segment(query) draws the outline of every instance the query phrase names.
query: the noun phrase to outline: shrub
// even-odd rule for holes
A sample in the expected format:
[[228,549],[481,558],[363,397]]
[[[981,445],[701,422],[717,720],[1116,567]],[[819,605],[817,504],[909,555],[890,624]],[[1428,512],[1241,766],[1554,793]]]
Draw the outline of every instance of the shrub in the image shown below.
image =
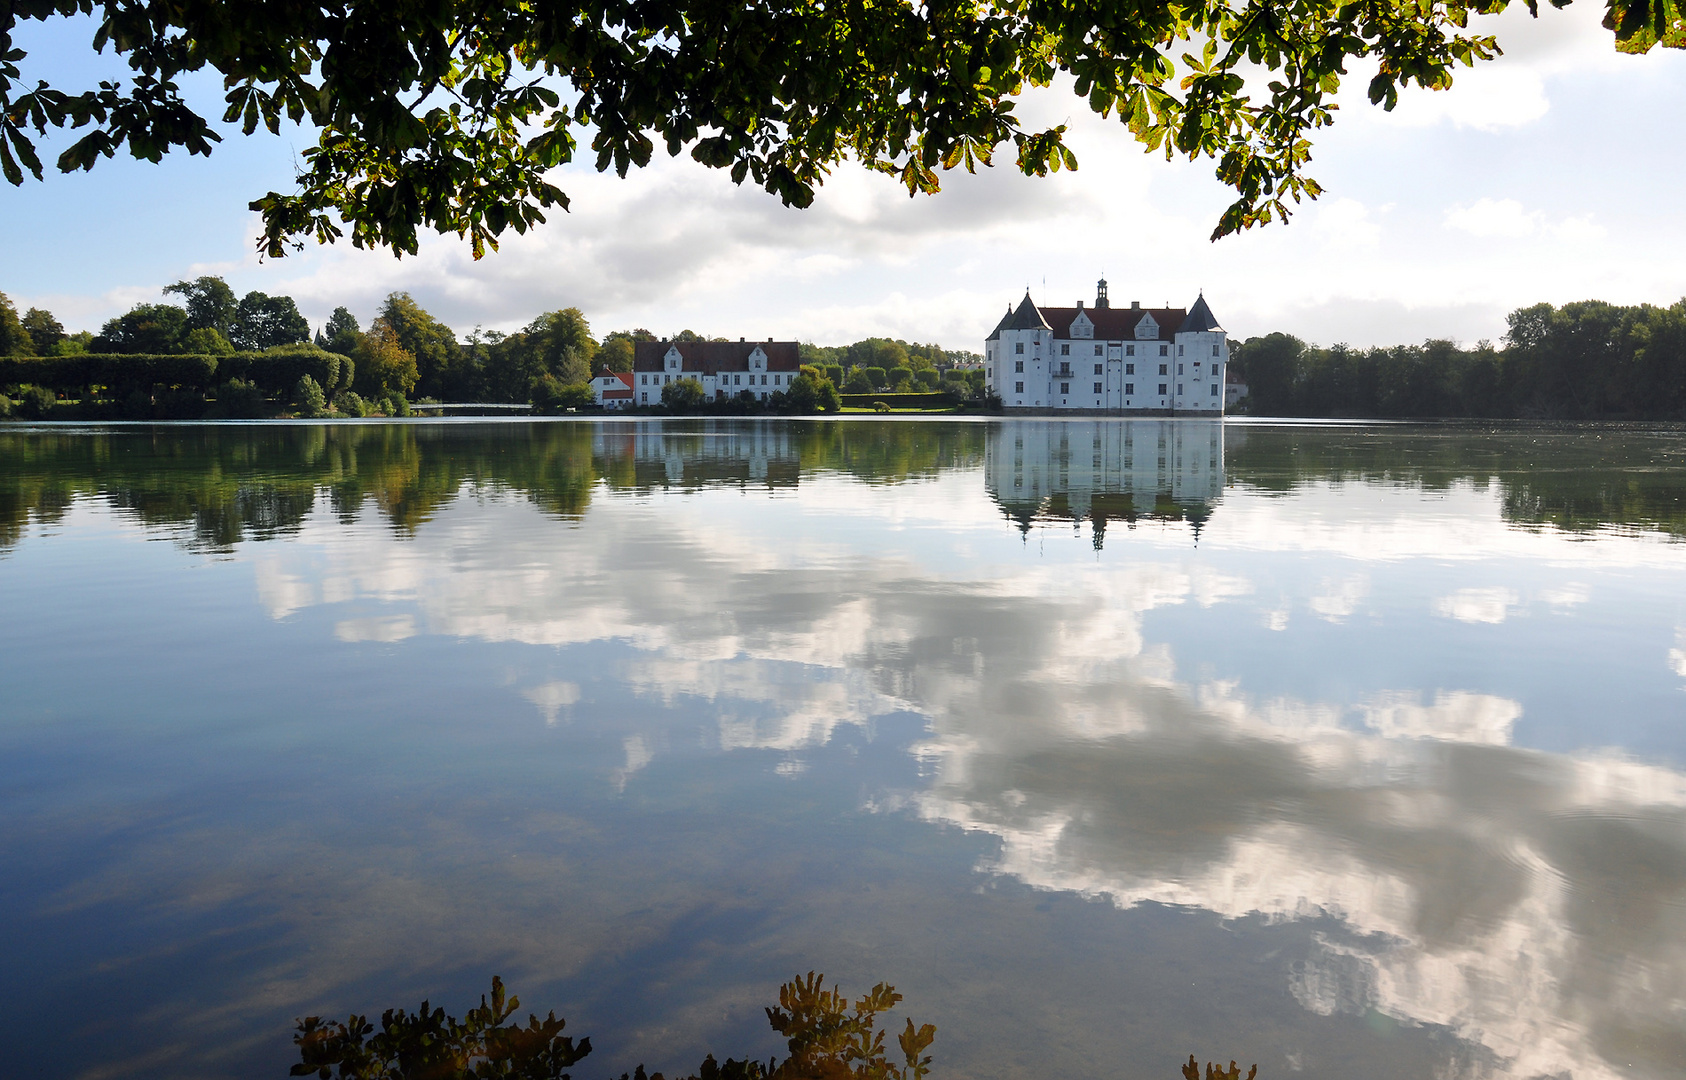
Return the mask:
[[308,375],[301,375],[293,388],[292,398],[299,416],[307,418],[317,418],[326,414],[327,410],[326,398],[321,385]]
[[172,420],[194,420],[203,418],[206,412],[206,402],[203,394],[196,390],[166,389],[155,396],[152,411],[154,418]]
[[390,392],[380,400],[380,410],[390,417],[407,417],[411,415],[411,410],[408,400],[401,392],[395,390]]
[[260,388],[254,384],[240,379],[233,379],[223,385],[217,392],[216,414],[229,419],[254,419],[263,417],[267,412],[265,396]]
[[153,401],[150,393],[137,388],[130,391],[124,398],[120,406],[120,414],[126,419],[140,420],[153,418]]
[[27,420],[48,420],[57,405],[57,396],[55,392],[45,387],[29,385],[22,388],[17,409],[18,414]]
[[785,403],[789,411],[797,413],[836,412],[841,408],[841,399],[833,383],[825,378],[816,379],[810,370],[806,370],[793,381]]
[[0,419],[8,419],[13,416],[16,407],[14,403],[10,398],[0,395]]
[[884,388],[888,382],[888,375],[884,367],[868,366],[861,369],[870,381],[873,388]]
[[348,390],[341,390],[334,398],[334,409],[347,417],[360,418],[368,414],[368,407],[363,398],[355,392]]
[[822,367],[822,372],[833,384],[840,385],[844,382],[845,374],[842,364],[827,364]]
[[922,386],[929,390],[938,390],[940,382],[938,373],[933,369],[925,369],[915,372],[915,377]]
[[687,412],[699,410],[706,400],[705,392],[701,384],[697,379],[687,377],[677,379],[663,387],[661,395],[662,405],[672,411]]
[[869,394],[873,391],[874,385],[863,368],[855,368],[849,375],[843,387],[845,393]]
[[[561,1035],[567,1023],[550,1012],[543,1021],[530,1013],[526,1025],[504,1025],[519,1007],[519,998],[506,996],[502,980],[494,976],[490,998],[458,1020],[424,1001],[418,1013],[392,1008],[382,1014],[379,1030],[362,1015],[352,1015],[344,1023],[308,1016],[298,1022],[294,1039],[302,1060],[290,1069],[291,1075],[350,1080],[390,1080],[401,1077],[464,1080],[473,1077],[519,1077],[528,1080],[565,1080],[569,1070],[592,1052],[590,1040]],[[936,1036],[934,1024],[916,1027],[910,1019],[897,1039],[904,1063],[888,1060],[884,1046],[888,1032],[878,1026],[878,1017],[903,999],[891,985],[881,983],[853,1003],[836,988],[825,989],[822,976],[811,972],[780,987],[778,1007],[765,1009],[771,1027],[787,1040],[789,1056],[784,1062],[727,1059],[722,1065],[709,1054],[689,1080],[793,1080],[822,1077],[831,1080],[924,1080],[932,1060],[926,1053]],[[642,1064],[633,1076],[646,1077]]]
[[898,367],[888,371],[888,384],[891,389],[900,391],[905,388],[905,384],[911,381],[913,374],[910,368]]
[[229,355],[235,351],[234,347],[223,334],[213,327],[199,327],[188,332],[182,342],[183,352],[191,354],[214,355]]
[[566,384],[554,375],[547,373],[532,380],[529,399],[533,405],[535,414],[551,415],[591,407],[595,404],[595,395],[590,386],[584,383]]

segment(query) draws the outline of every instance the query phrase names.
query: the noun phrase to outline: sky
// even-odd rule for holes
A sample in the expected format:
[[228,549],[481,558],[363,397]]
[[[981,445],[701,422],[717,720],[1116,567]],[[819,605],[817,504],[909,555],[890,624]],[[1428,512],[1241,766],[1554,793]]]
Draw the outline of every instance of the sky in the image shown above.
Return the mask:
[[[1460,74],[1449,92],[1408,91],[1391,115],[1363,100],[1367,73],[1355,67],[1343,87],[1336,125],[1317,134],[1311,170],[1326,192],[1291,220],[1211,243],[1208,236],[1230,198],[1210,163],[1145,154],[1118,122],[1095,117],[1065,84],[1032,93],[1020,107],[1027,127],[1068,122],[1080,169],[1046,178],[1024,178],[1010,166],[947,176],[941,194],[910,199],[892,178],[840,167],[809,210],[792,210],[756,187],[735,188],[724,173],[665,156],[623,180],[581,162],[556,171],[573,209],[477,262],[456,236],[426,236],[416,257],[316,244],[278,261],[258,258],[252,198],[291,188],[296,157],[310,142],[299,130],[244,138],[232,129],[210,159],[174,153],[158,165],[124,158],[101,162],[92,172],[0,189],[0,290],[20,306],[49,308],[72,330],[91,329],[185,277],[220,274],[237,290],[290,294],[315,327],[342,304],[366,324],[389,292],[402,289],[464,336],[476,327],[513,331],[544,311],[578,306],[598,334],[630,328],[840,344],[876,334],[978,351],[1006,305],[1029,291],[1042,304],[1091,301],[1104,273],[1114,303],[1186,306],[1201,292],[1234,337],[1286,331],[1318,344],[1389,345],[1441,338],[1501,341],[1509,312],[1532,303],[1590,299],[1668,305],[1686,296],[1686,223],[1678,183],[1686,158],[1686,53],[1660,49],[1640,58],[1615,53],[1599,6],[1583,1],[1532,20],[1521,6],[1471,25],[1497,36],[1505,56]],[[127,69],[88,50],[91,23],[23,24],[24,74],[71,88]],[[186,84],[209,115],[219,114],[215,82]]]

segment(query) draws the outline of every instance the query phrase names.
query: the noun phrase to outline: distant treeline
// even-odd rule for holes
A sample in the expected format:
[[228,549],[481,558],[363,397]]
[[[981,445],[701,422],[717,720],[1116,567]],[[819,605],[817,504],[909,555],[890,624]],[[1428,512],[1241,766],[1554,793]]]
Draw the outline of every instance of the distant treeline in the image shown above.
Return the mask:
[[1502,349],[1485,342],[1466,349],[1446,340],[1388,348],[1315,347],[1282,332],[1249,339],[1234,346],[1231,372],[1249,386],[1243,410],[1253,415],[1375,418],[1686,419],[1686,302],[1666,308],[1587,301],[1556,307],[1543,303],[1511,313]]
[[[104,324],[99,333],[68,333],[53,313],[34,307],[23,313],[0,293],[0,357],[47,357],[98,354],[130,356],[223,356],[310,345],[351,359],[356,373],[355,393],[368,401],[408,399],[484,402],[533,402],[541,406],[589,404],[586,387],[595,370],[631,371],[635,342],[659,340],[644,328],[614,331],[598,339],[578,307],[543,313],[515,334],[477,330],[464,341],[404,292],[390,293],[366,328],[346,307],[338,307],[314,336],[292,297],[251,292],[239,298],[221,277],[205,276],[168,285],[164,295],[181,297],[182,303],[142,304]],[[978,355],[884,338],[870,338],[839,348],[801,345],[801,360],[827,375],[839,389],[857,371],[856,389],[944,388],[981,394],[981,379],[961,375],[944,387],[939,370],[981,359]],[[682,329],[671,340],[723,340]],[[337,408],[336,387],[325,386],[325,407]],[[21,383],[0,377],[0,391],[19,392]],[[183,388],[164,381],[159,392],[175,392]],[[579,388],[565,395],[559,388]]]

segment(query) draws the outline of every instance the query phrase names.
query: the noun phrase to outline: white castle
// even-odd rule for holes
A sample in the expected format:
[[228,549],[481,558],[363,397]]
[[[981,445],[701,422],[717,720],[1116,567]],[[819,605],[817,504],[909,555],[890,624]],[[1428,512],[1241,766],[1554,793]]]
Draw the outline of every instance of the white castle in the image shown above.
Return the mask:
[[1110,307],[1106,279],[1099,280],[1094,307],[1037,308],[1028,292],[1015,310],[1011,306],[985,343],[986,386],[1000,397],[1006,410],[1069,411],[1222,416],[1225,408],[1224,373],[1228,358],[1227,336],[1200,295],[1191,309],[1143,308],[1136,301],[1127,309]]

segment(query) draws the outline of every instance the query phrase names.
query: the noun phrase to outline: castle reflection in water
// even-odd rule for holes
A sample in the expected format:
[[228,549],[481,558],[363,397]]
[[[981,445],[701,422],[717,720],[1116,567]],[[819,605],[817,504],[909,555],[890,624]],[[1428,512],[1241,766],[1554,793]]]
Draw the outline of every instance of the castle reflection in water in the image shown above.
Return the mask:
[[1131,528],[1140,520],[1188,522],[1197,538],[1224,488],[1224,426],[1222,420],[1024,420],[991,427],[985,457],[985,487],[1004,513],[1026,533],[1036,524],[1090,522],[1095,549],[1103,547],[1107,525],[1121,522]]
[[1036,526],[1089,523],[1096,549],[1103,546],[1108,525],[1134,526],[1140,520],[1189,523],[1196,539],[1224,488],[1225,429],[1221,420],[1168,419],[1016,420],[995,423],[886,426],[886,438],[871,441],[870,452],[844,438],[838,422],[749,424],[708,421],[686,424],[638,422],[602,426],[593,438],[592,457],[604,468],[610,487],[639,489],[739,485],[775,488],[794,486],[821,472],[843,472],[873,483],[929,478],[949,469],[982,469],[985,489],[1007,517],[1025,532]]

